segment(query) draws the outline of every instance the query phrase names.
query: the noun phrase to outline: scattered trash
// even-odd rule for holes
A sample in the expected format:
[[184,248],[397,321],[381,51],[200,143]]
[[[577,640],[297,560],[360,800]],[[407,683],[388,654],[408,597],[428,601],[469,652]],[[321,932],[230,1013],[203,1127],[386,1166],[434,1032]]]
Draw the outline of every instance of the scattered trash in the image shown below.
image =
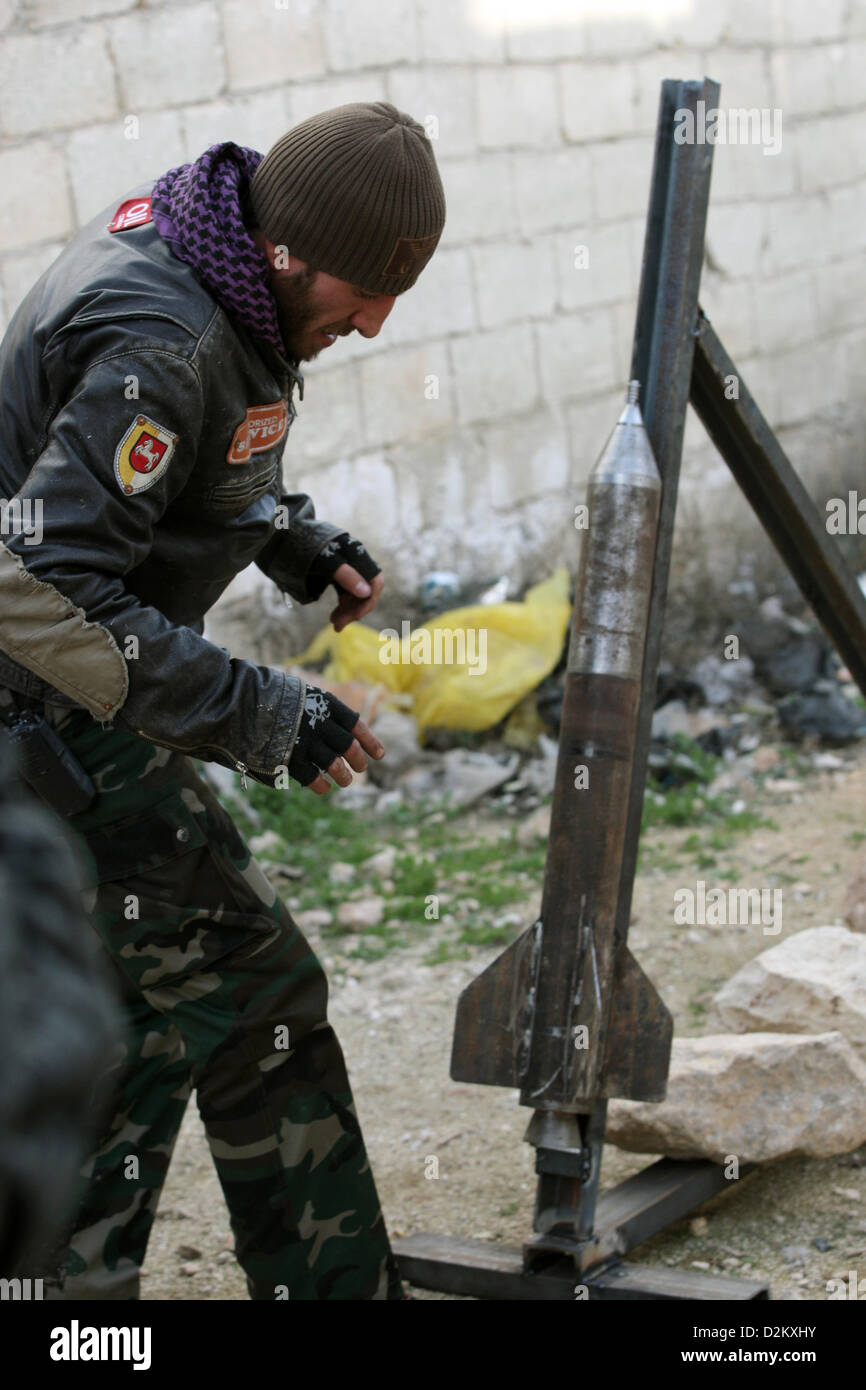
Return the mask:
[[801,738],[809,734],[816,735],[833,744],[847,744],[866,736],[866,710],[857,707],[841,691],[839,687],[833,687],[800,695],[789,695],[778,704],[778,712],[781,723],[791,736]]

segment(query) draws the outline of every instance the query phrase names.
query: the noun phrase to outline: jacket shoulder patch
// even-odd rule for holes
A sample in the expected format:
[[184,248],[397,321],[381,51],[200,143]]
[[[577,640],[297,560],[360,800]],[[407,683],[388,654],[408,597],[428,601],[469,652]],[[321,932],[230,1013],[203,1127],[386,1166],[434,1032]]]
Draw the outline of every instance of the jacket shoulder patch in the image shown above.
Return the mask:
[[146,416],[138,415],[120,441],[115,451],[114,462],[115,475],[122,490],[127,496],[150,488],[166,470],[179,437]]
[[150,197],[126,200],[118,207],[112,219],[107,226],[108,231],[113,233],[126,230],[149,222],[152,217]]
[[289,416],[287,404],[282,399],[274,403],[248,408],[243,420],[234,433],[226,458],[228,464],[242,464],[248,462],[252,455],[269,450],[282,442],[288,432]]

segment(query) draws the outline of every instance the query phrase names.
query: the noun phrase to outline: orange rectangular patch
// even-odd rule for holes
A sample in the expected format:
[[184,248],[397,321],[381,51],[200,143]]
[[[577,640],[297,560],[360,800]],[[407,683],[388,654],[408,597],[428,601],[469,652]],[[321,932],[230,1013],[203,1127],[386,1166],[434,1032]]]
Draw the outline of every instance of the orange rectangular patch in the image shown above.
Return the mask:
[[242,464],[248,462],[253,455],[271,449],[284,439],[288,430],[288,409],[285,401],[281,400],[276,403],[249,408],[242,422],[235,432],[225,459],[230,464]]

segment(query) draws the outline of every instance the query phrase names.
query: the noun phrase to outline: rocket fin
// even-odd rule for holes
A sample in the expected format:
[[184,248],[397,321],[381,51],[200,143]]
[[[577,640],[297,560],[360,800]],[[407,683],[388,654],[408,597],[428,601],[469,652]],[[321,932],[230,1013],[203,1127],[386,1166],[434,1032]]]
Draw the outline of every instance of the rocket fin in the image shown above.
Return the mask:
[[653,985],[624,943],[619,948],[615,961],[611,1010],[608,1023],[606,1054],[601,1083],[601,1096],[656,1102],[665,1099],[673,1029],[672,1016]]
[[519,1088],[521,1069],[525,1069],[535,999],[535,989],[543,924],[539,921],[525,931],[461,993],[457,1007],[450,1073],[452,1080]]

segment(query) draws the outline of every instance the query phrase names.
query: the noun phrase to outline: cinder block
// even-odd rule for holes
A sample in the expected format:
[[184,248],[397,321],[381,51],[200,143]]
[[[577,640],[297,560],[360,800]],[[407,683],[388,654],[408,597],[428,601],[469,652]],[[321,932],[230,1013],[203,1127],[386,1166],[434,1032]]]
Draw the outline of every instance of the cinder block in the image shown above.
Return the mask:
[[559,143],[556,83],[555,72],[549,67],[538,65],[480,69],[476,74],[480,146],[486,149],[540,147],[546,148]]
[[553,4],[548,0],[541,11],[536,11],[529,5],[514,8],[508,15],[505,26],[507,54],[509,58],[524,62],[551,61],[584,57],[588,50],[586,18],[570,0],[561,0]]
[[719,275],[705,269],[700,286],[700,302],[726,348],[735,361],[755,351],[756,344],[764,347],[758,326],[760,315],[756,308],[756,288],[762,280],[742,275]]
[[185,159],[196,160],[211,144],[229,141],[266,153],[270,147],[289,127],[290,123],[286,115],[284,95],[281,91],[270,91],[182,108],[179,113],[182,122]]
[[385,73],[366,70],[353,75],[329,76],[313,81],[292,84],[286,89],[285,98],[290,117],[289,125],[294,125],[320,112],[353,102],[361,101],[368,102],[388,100]]
[[[57,26],[79,20],[125,13],[137,7],[141,0],[30,0],[27,17],[30,27],[37,29]],[[22,8],[12,0],[6,0],[9,10],[13,12]]]
[[[862,105],[862,88],[863,74],[866,69],[866,41],[849,36],[843,43],[831,45],[822,50],[825,55],[828,66],[828,84],[830,92],[830,105],[837,109],[857,108]],[[866,33],[866,7],[857,6],[851,8],[863,11],[861,32]]]
[[833,409],[844,398],[845,382],[844,358],[836,339],[826,339],[796,348],[773,359],[776,378],[776,425],[782,427],[806,422]]
[[[863,326],[864,316],[862,289],[864,278],[864,264],[862,254],[849,259],[832,262],[821,267],[815,275],[815,283],[818,305],[818,331],[824,335],[831,335],[845,329],[854,329]],[[856,286],[861,286],[861,294],[855,291]]]
[[592,183],[588,151],[578,145],[550,152],[515,152],[513,165],[517,205],[521,232],[530,235],[581,224],[591,218]]
[[747,144],[718,144],[713,147],[713,159],[711,189],[711,204],[748,201],[754,199],[766,200],[791,196],[799,191],[799,174],[795,152],[795,139],[786,125],[784,108],[781,108],[781,145],[780,152],[764,154],[763,146]]
[[0,151],[0,187],[14,190],[16,196],[0,198],[0,252],[15,249],[21,249],[67,237],[73,229],[72,214],[62,155],[46,141],[31,141],[27,145]]
[[652,163],[652,151],[643,137],[591,145],[590,152],[596,218],[603,222],[615,221],[640,214],[645,215],[647,210]]
[[785,271],[815,264],[817,259],[824,259],[826,255],[824,243],[826,220],[826,212],[823,200],[817,197],[778,200],[767,203],[764,209],[765,227],[766,232],[760,260],[760,274],[768,276],[778,275]]
[[839,68],[839,63],[833,61],[831,54],[837,49],[821,45],[806,48],[786,48],[773,51],[769,54],[773,104],[781,107],[795,118],[805,115],[826,112],[835,104],[832,95],[833,80]]
[[446,196],[447,214],[444,236],[451,245],[515,234],[518,229],[510,156],[504,153],[483,153],[475,158],[442,160],[439,165]]
[[108,26],[112,50],[120,80],[123,106],[130,112],[139,112],[173,106],[181,99],[185,102],[212,99],[225,85],[225,69],[218,13],[211,3],[198,3],[184,8],[137,13],[110,22]]
[[275,3],[258,5],[252,15],[249,0],[228,0],[221,6],[229,87],[233,91],[243,91],[275,85],[317,75],[325,70],[325,53],[320,21],[321,4],[311,6],[307,0],[289,0],[278,7]]
[[806,195],[838,185],[851,183],[866,174],[866,152],[863,148],[862,131],[862,115],[852,113],[819,118],[798,123],[796,130],[790,137],[799,169],[800,189]]
[[710,263],[723,274],[735,277],[748,277],[758,274],[764,236],[764,207],[754,203],[714,206],[711,201],[708,214],[705,240]]
[[404,439],[420,438],[440,432],[451,424],[454,411],[454,399],[446,345],[439,341],[413,347],[395,347],[360,362],[361,408],[364,425],[362,447],[369,450]]
[[483,330],[523,319],[546,317],[553,312],[556,297],[554,270],[549,240],[538,239],[530,242],[496,242],[472,249],[473,270],[477,289],[480,322]]
[[52,264],[63,248],[63,242],[55,241],[31,250],[5,256],[0,267],[0,281],[7,313],[10,318],[22,300],[46,269]]
[[[758,277],[754,282],[743,284],[743,291],[754,306],[754,333],[751,340],[762,352],[773,354],[810,341],[820,334],[815,287],[817,278],[809,268],[773,278]],[[719,310],[719,322],[717,326],[720,336],[727,346],[727,328]],[[728,347],[731,353],[750,350],[745,347]]]
[[298,417],[293,425],[287,450],[286,466],[296,470],[311,461],[320,462],[349,457],[362,448],[359,373],[353,363],[326,367],[323,361],[305,366],[305,399],[298,407]]
[[536,328],[543,394],[546,403],[557,405],[610,390],[624,374],[616,368],[614,321],[610,308],[599,308],[564,317],[557,317]]
[[414,286],[399,297],[382,331],[382,336],[386,343],[424,342],[474,330],[477,326],[469,254],[467,250],[444,247],[440,244],[432,259]]
[[496,0],[482,0],[481,4],[467,4],[465,0],[418,0],[419,58],[426,64],[451,63],[499,63],[505,56],[504,36],[505,26]]
[[642,240],[642,226],[626,221],[608,224],[577,225],[568,236],[561,235],[554,238],[554,253],[558,284],[558,304],[564,311],[633,300],[637,292]]
[[826,196],[825,232],[829,245],[829,255],[833,258],[849,256],[866,247],[866,183],[861,183],[831,190]]
[[[732,47],[747,49],[760,45],[780,45],[783,40],[782,12],[783,4],[758,4],[753,0],[726,0],[725,10],[727,22],[725,32],[725,41]],[[707,74],[712,75],[712,68],[706,68]]]
[[812,44],[817,41],[841,38],[845,30],[846,11],[849,7],[844,0],[824,0],[817,6],[810,0],[785,0],[785,4],[780,7],[782,23],[782,41],[794,44]]
[[178,112],[144,112],[140,119],[138,139],[126,139],[124,122],[119,119],[109,125],[92,126],[71,135],[67,148],[67,163],[78,225],[88,221],[113,201],[119,203],[128,191],[140,184],[156,178],[185,159]]
[[588,52],[592,57],[617,58],[645,53],[657,47],[660,41],[660,26],[647,9],[640,13],[636,7],[629,7],[622,11],[604,15],[600,6],[592,8],[583,22]]
[[636,92],[635,69],[628,60],[615,63],[591,61],[561,64],[558,69],[561,91],[562,125],[567,141],[586,142],[631,134],[636,128]]
[[400,62],[415,63],[419,56],[415,8],[412,0],[376,0],[376,4],[358,4],[356,0],[323,0],[323,22],[327,66],[336,71],[353,71],[368,67],[384,67]]
[[491,503],[494,508],[504,510],[517,507],[533,498],[547,496],[550,500],[550,528],[558,530],[565,520],[568,501],[564,495],[568,480],[569,468],[568,442],[562,416],[543,405],[520,419],[492,425],[486,433],[487,467],[491,482]]
[[436,157],[459,156],[475,151],[477,143],[475,123],[475,90],[473,73],[469,68],[429,67],[420,69],[394,68],[388,74],[389,100],[399,109],[407,112],[422,124],[431,139]]
[[387,556],[399,527],[399,491],[393,468],[384,453],[379,451],[371,454],[355,454],[351,457],[341,457],[328,471],[316,470],[315,474],[301,475],[297,490],[305,490],[313,499],[318,517],[342,526],[365,543],[384,569],[387,563]]
[[484,441],[479,431],[453,429],[443,436],[390,447],[387,455],[394,468],[399,494],[399,531],[390,542],[401,550],[405,547],[413,562],[411,583],[406,592],[416,595],[420,575],[427,569],[447,568],[437,550],[445,545],[444,537],[450,524],[461,529],[471,528],[477,517],[489,518],[491,507],[491,488]]
[[118,110],[114,71],[102,25],[92,24],[65,35],[61,46],[53,34],[7,36],[0,45],[0,129],[4,135],[13,137],[71,128],[109,117]]
[[458,419],[464,423],[498,419],[507,414],[516,414],[531,407],[538,399],[539,387],[531,325],[522,324],[491,332],[476,334],[455,339],[451,345]]

